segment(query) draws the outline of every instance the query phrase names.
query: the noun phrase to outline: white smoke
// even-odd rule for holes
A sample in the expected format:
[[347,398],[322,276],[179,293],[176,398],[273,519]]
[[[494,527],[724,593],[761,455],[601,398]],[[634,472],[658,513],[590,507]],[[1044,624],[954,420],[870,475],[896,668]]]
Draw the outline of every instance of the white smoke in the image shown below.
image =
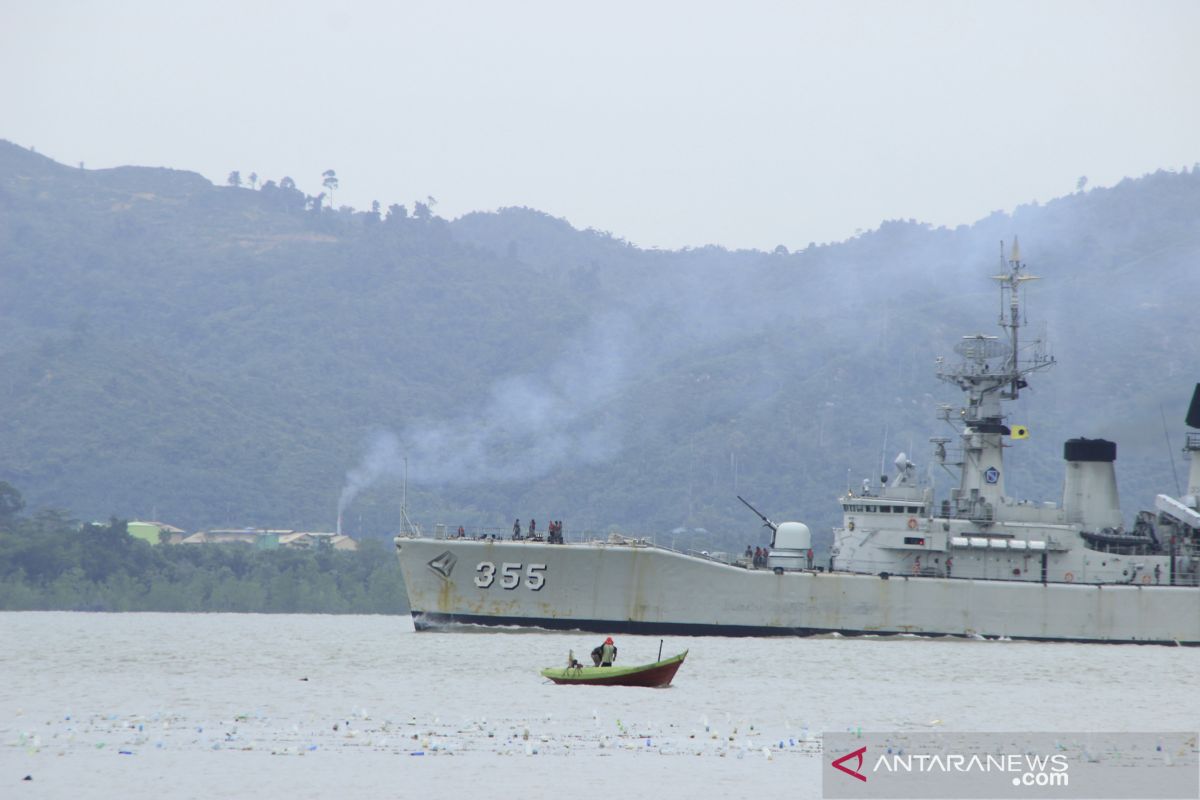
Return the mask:
[[386,431],[372,436],[361,464],[347,473],[338,508],[339,516],[361,491],[383,480],[398,480],[404,476],[406,456],[411,482],[427,485],[475,484],[531,481],[563,466],[603,462],[621,450],[620,430],[614,418],[605,412],[623,386],[632,323],[625,314],[609,314],[597,319],[586,335],[569,344],[563,357],[543,376],[524,375],[500,380],[491,387],[481,405],[459,419],[410,423],[401,437]]
[[[795,314],[794,299],[777,293],[752,297],[750,271],[777,269],[772,260],[737,258],[742,269],[729,269],[729,254],[715,253],[686,280],[669,270],[639,276],[637,290],[630,290],[622,310],[597,314],[584,332],[565,344],[561,357],[542,373],[514,376],[496,381],[481,397],[469,411],[454,419],[411,420],[399,437],[383,433],[373,438],[361,465],[349,473],[339,508],[343,509],[359,492],[378,481],[402,477],[407,456],[410,482],[423,485],[462,485],[533,481],[557,469],[604,462],[619,454],[626,432],[617,407],[633,373],[663,363],[678,354],[769,326],[772,321]],[[747,366],[747,392],[762,382],[755,369]]]
[[339,498],[338,509],[339,523],[344,511],[356,496],[365,489],[384,479],[398,479],[404,476],[404,459],[397,436],[389,432],[379,432],[374,435],[368,445],[366,454],[358,466],[347,472],[345,485]]
[[625,378],[625,363],[630,348],[630,320],[624,315],[610,314],[596,320],[586,336],[571,343],[558,363],[543,376],[527,375],[504,379],[492,386],[482,407],[459,419],[411,425],[403,437],[415,479],[424,483],[453,484],[530,481],[562,466],[600,462],[609,459],[620,450],[620,430],[604,411],[618,394]]

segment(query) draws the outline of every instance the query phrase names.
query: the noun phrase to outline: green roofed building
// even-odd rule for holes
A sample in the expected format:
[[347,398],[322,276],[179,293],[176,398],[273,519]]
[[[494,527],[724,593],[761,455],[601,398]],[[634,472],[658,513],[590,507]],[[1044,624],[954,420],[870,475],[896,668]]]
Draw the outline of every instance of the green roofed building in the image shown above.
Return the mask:
[[176,527],[159,522],[147,521],[131,521],[127,523],[127,533],[136,538],[144,540],[153,545],[157,545],[164,542],[171,543],[176,543],[182,539],[184,531]]

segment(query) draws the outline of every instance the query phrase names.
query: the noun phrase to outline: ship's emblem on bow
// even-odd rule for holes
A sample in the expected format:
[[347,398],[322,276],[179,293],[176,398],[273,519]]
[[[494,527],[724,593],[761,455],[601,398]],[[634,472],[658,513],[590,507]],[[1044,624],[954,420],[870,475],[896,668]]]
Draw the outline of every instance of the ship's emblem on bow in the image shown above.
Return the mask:
[[449,579],[457,561],[457,557],[449,551],[445,551],[427,563],[428,566],[444,578]]
[[989,467],[984,474],[985,481],[989,484],[995,484],[999,481],[1000,474],[998,469],[994,467]]

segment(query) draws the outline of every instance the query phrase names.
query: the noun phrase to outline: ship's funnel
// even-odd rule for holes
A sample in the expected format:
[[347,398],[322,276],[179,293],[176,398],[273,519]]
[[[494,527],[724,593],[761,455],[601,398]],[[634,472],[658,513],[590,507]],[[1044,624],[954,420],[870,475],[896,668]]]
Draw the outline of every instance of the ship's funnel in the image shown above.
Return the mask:
[[1114,464],[1116,457],[1116,444],[1107,440],[1079,438],[1066,441],[1064,445],[1064,458],[1067,462],[1063,501],[1067,522],[1079,523],[1089,530],[1120,527],[1123,522],[1120,511]]
[[[1184,450],[1188,455],[1190,461],[1187,494],[1183,499],[1192,509],[1200,509],[1200,434],[1188,433],[1186,437]],[[1188,426],[1194,428],[1200,428],[1200,382],[1195,388],[1185,421]]]
[[1191,508],[1200,509],[1200,436],[1193,434],[1188,436],[1185,448],[1190,461],[1187,494],[1184,499]]
[[1188,426],[1194,428],[1200,428],[1200,383],[1198,383],[1195,388],[1194,392],[1185,421]]

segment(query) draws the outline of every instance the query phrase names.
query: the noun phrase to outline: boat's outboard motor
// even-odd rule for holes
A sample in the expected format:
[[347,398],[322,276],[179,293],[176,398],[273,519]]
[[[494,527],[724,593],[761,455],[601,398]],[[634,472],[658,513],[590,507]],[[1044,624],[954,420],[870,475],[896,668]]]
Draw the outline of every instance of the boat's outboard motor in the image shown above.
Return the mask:
[[774,533],[773,545],[768,554],[768,567],[774,570],[797,570],[809,567],[808,554],[811,548],[811,532],[807,525],[797,522],[785,522],[778,525]]
[[1114,466],[1116,455],[1116,443],[1101,439],[1076,438],[1064,443],[1064,458],[1067,462],[1064,488],[1063,505],[1067,522],[1082,524],[1086,530],[1099,530],[1105,528],[1120,528],[1123,523],[1120,508]]

